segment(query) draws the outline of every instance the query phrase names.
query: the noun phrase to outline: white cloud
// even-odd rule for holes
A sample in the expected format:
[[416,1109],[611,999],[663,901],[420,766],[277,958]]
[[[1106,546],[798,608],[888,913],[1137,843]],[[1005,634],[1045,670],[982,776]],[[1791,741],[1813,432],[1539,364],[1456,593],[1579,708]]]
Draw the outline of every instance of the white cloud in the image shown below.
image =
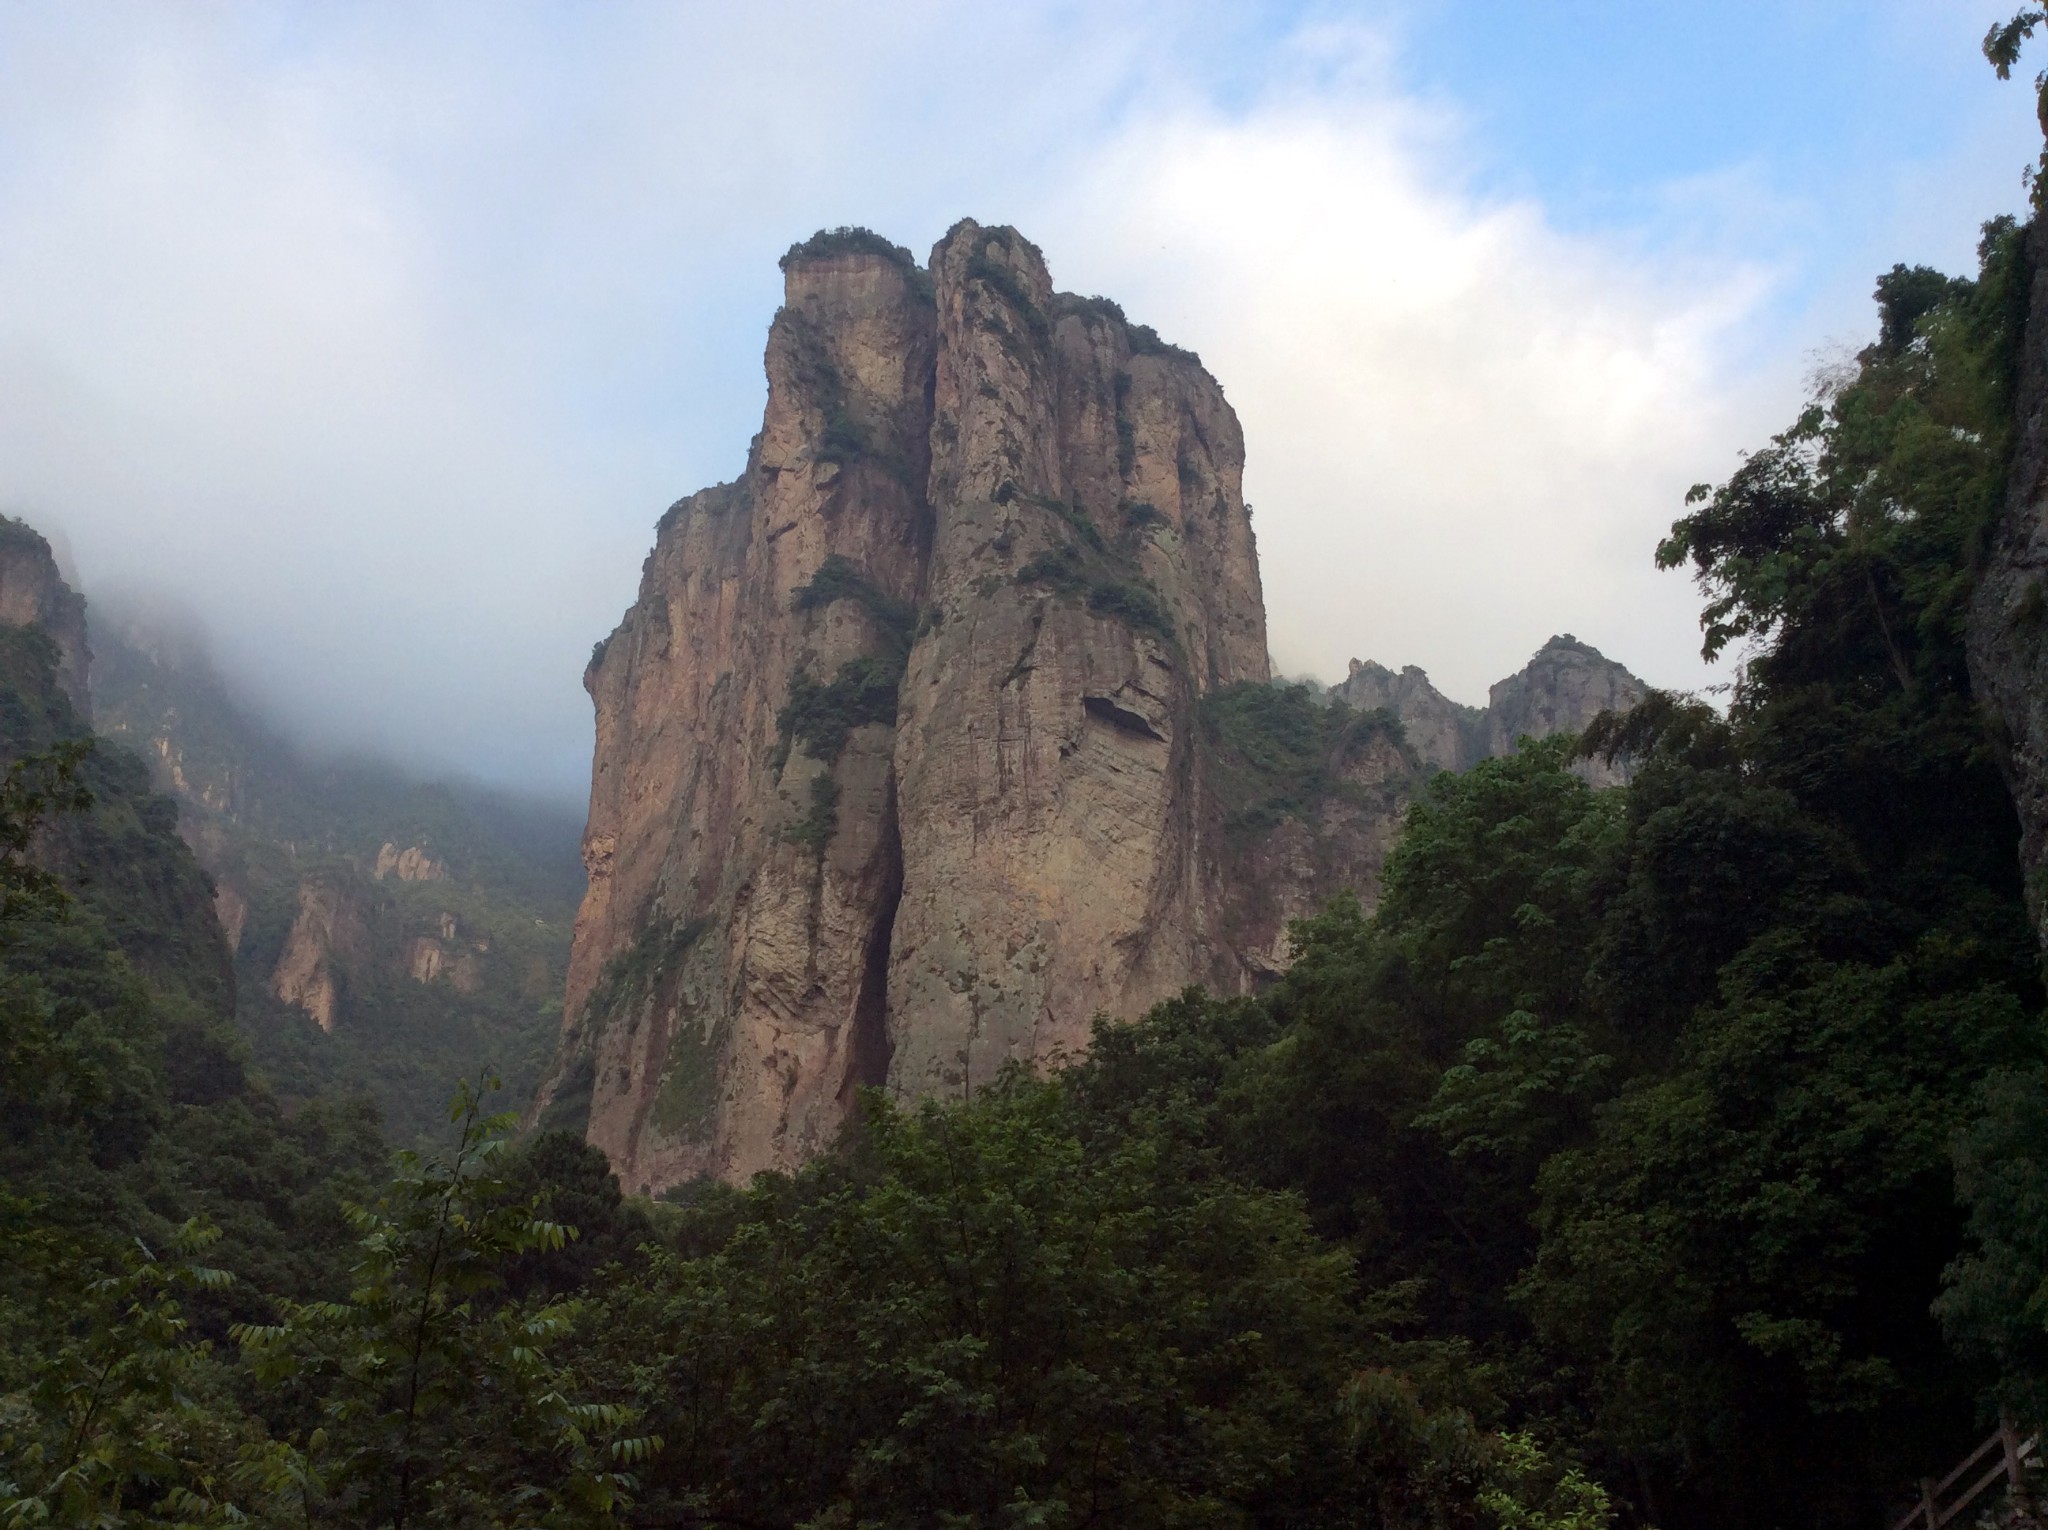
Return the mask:
[[[996,194],[1084,141],[1132,66],[1125,26],[907,4],[878,19],[834,5],[675,6],[13,11],[0,16],[0,507],[68,532],[88,585],[166,585],[205,611],[232,671],[302,735],[573,791],[588,765],[589,711],[577,681],[586,655],[630,600],[654,520],[672,497],[737,469],[759,414],[761,341],[780,286],[774,256],[821,223],[943,230],[970,188]],[[994,55],[1028,69],[1030,82],[990,99],[967,66]]]
[[1697,681],[1691,591],[1648,560],[1687,483],[1720,475],[1790,407],[1810,336],[1764,301],[1781,272],[1739,257],[1742,219],[1783,227],[1764,173],[1742,166],[1671,189],[1638,227],[1563,233],[1537,204],[1475,193],[1456,109],[1403,88],[1387,33],[1327,24],[1272,34],[1260,7],[1147,0],[1125,5],[619,4],[9,8],[0,12],[0,505],[66,530],[88,585],[162,583],[202,609],[238,675],[304,733],[574,792],[589,757],[582,660],[630,599],[654,519],[670,498],[737,470],[761,403],[759,358],[782,246],[820,226],[862,221],[920,249],[960,215],[1017,223],[1044,247],[1062,285],[1105,293],[1206,358],[1244,418],[1277,656],[1334,675],[1351,654],[1424,664],[1450,692],[1474,699],[1554,630],[1571,629],[1661,683]]
[[1475,701],[1553,632],[1571,630],[1664,684],[1695,685],[1711,678],[1697,661],[1696,607],[1682,579],[1652,569],[1651,552],[1690,483],[1732,466],[1731,441],[1753,413],[1722,359],[1727,339],[1751,319],[1768,286],[1762,269],[1558,233],[1530,203],[1490,204],[1462,190],[1447,125],[1383,98],[1362,103],[1291,87],[1234,117],[1197,109],[1134,125],[1095,166],[1073,202],[1051,213],[1062,278],[1116,293],[1128,309],[1204,355],[1244,419],[1274,652],[1283,669],[1340,676],[1348,656],[1421,663],[1452,694]]

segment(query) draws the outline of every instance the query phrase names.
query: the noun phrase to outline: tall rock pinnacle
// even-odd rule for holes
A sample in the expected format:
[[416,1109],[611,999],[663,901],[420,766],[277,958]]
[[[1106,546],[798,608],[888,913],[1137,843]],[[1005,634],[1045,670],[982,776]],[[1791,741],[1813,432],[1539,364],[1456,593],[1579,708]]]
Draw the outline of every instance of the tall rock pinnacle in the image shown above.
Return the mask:
[[[1370,896],[1412,790],[1430,771],[1393,715],[1271,689],[1258,561],[1241,487],[1244,439],[1220,387],[1197,361],[1104,301],[1056,293],[1039,250],[1014,230],[962,221],[919,267],[908,252],[860,229],[821,234],[785,256],[786,294],[767,341],[768,404],[742,478],[683,499],[662,518],[636,601],[585,673],[598,724],[585,852],[590,887],[577,923],[559,1055],[535,1103],[536,1119],[583,1126],[633,1191],[792,1166],[831,1145],[865,1085],[907,1096],[963,1096],[1014,1059],[1040,1065],[1083,1051],[1098,1013],[1130,1017],[1191,983],[1240,992],[1287,964],[1287,923],[1346,887]],[[1279,760],[1258,731],[1274,706],[1312,714]]]
[[592,884],[576,929],[561,1058],[541,1103],[588,1109],[588,1132],[634,1188],[789,1166],[830,1144],[862,1084],[962,1092],[1009,1060],[1080,1050],[1098,1010],[1130,1012],[1196,979],[1235,980],[1204,928],[1204,838],[1193,772],[1196,699],[1209,687],[1267,678],[1264,622],[1235,415],[1194,357],[1127,323],[1113,304],[1055,294],[1039,251],[1014,231],[967,222],[939,242],[928,270],[872,234],[821,235],[785,257],[786,296],[767,343],[768,405],[743,478],[685,499],[663,517],[637,602],[589,666],[598,733],[585,853]]

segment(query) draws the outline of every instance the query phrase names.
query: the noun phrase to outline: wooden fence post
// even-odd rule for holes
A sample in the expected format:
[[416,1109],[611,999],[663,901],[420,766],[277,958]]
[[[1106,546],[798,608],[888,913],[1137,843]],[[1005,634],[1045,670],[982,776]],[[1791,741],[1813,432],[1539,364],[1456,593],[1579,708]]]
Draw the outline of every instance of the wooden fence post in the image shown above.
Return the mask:
[[2037,1523],[2026,1481],[2021,1438],[2008,1411],[2001,1409],[1999,1431],[2006,1469],[2009,1492],[2010,1517],[2015,1525],[2033,1526]]

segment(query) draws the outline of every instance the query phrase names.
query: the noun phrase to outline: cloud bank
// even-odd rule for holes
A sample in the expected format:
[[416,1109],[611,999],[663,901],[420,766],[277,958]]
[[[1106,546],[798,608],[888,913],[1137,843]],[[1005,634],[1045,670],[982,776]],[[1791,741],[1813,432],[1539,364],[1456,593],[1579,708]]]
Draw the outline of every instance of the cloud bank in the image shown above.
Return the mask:
[[1767,270],[1661,250],[1653,261],[1590,237],[1559,234],[1529,202],[1492,203],[1463,192],[1445,125],[1376,89],[1333,97],[1293,87],[1244,113],[1191,110],[1132,125],[1090,169],[1074,204],[1053,215],[1053,246],[1177,340],[1197,348],[1222,380],[1245,425],[1273,651],[1283,670],[1341,676],[1349,656],[1423,665],[1450,694],[1476,701],[1554,632],[1570,630],[1666,684],[1702,684],[1694,605],[1681,581],[1653,570],[1651,552],[1690,483],[1733,465],[1729,447],[1756,412],[1722,355],[1769,293]]
[[[1572,630],[1662,684],[1700,684],[1691,591],[1648,561],[1689,482],[1721,475],[1793,405],[1818,312],[1850,314],[1870,272],[1817,281],[1741,226],[1772,215],[1753,166],[1659,190],[1669,207],[1603,227],[1562,223],[1526,184],[1508,192],[1455,96],[1407,81],[1402,30],[1271,6],[976,7],[930,0],[897,6],[14,7],[0,14],[0,506],[65,534],[88,589],[154,585],[202,611],[233,677],[299,737],[575,797],[590,749],[581,665],[629,601],[654,520],[673,498],[738,470],[761,407],[761,343],[780,291],[774,256],[816,227],[863,222],[921,250],[959,215],[1016,223],[1041,244],[1062,286],[1104,293],[1206,359],[1244,418],[1275,652],[1284,668],[1338,674],[1350,655],[1424,664],[1449,692],[1474,701],[1553,631]],[[1952,194],[1956,178],[1926,166],[1879,222]]]

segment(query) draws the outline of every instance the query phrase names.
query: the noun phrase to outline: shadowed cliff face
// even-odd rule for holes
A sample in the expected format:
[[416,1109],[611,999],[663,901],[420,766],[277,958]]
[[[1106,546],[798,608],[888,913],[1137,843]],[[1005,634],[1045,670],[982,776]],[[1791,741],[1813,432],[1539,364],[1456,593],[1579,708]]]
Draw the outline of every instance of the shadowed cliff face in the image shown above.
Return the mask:
[[883,1081],[887,1054],[883,975],[902,874],[894,773],[896,695],[929,560],[933,521],[926,491],[937,324],[928,283],[908,258],[853,250],[793,261],[767,349],[769,403],[743,479],[685,499],[663,518],[636,604],[595,656],[585,679],[596,705],[597,737],[585,853],[591,886],[578,919],[565,1004],[565,1060],[545,1095],[569,1110],[590,1090],[589,1133],[637,1189],[711,1171],[734,1177],[797,1161],[831,1142],[859,1084]]
[[1968,624],[1968,659],[1972,687],[2001,735],[2003,764],[2022,826],[2020,861],[2027,878],[2028,904],[2044,947],[2048,947],[2048,619],[2048,430],[2048,222],[2037,217],[2026,231],[2031,287],[2019,354],[2015,407],[2016,434],[2003,508],[1972,598]]
[[[663,516],[636,602],[588,667],[598,731],[585,851],[590,887],[576,926],[559,1056],[533,1107],[535,1120],[584,1125],[633,1191],[792,1166],[832,1144],[864,1084],[910,1095],[964,1095],[1013,1059],[1043,1065],[1084,1049],[1097,1014],[1131,1017],[1191,983],[1242,992],[1287,964],[1287,924],[1347,887],[1370,899],[1407,802],[1437,761],[1387,716],[1332,712],[1275,756],[1258,729],[1306,699],[1270,691],[1259,568],[1241,484],[1245,445],[1234,413],[1198,360],[1128,321],[1114,303],[1055,293],[1040,252],[1013,230],[965,222],[938,243],[927,269],[869,233],[821,235],[785,257],[786,297],[767,341],[768,406],[742,479],[686,498]],[[1559,688],[1540,678],[1509,698],[1543,732]]]
[[90,727],[92,719],[89,691],[90,654],[87,641],[86,602],[64,581],[47,539],[23,522],[0,515],[0,625],[39,628],[56,644],[56,680],[79,720]]

